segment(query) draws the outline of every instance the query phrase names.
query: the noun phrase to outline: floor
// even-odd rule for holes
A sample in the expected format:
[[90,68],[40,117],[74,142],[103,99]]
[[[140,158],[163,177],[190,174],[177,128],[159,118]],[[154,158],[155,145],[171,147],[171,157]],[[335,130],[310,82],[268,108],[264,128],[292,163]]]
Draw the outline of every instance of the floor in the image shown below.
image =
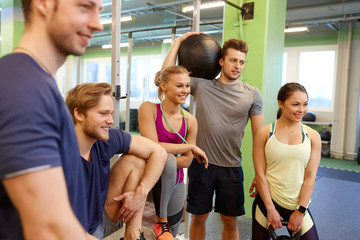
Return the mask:
[[315,220],[320,238],[325,240],[360,239],[360,229],[359,225],[360,221],[360,172],[352,172],[321,167],[318,174],[310,207]]
[[[360,239],[360,166],[355,161],[342,163],[338,161],[348,161],[346,160],[337,160],[337,161],[325,159],[322,162],[318,172],[315,186],[310,207],[313,216],[316,224],[320,240],[349,240]],[[222,225],[220,217],[216,213],[211,213],[207,222],[206,240],[217,240],[221,239],[221,235]],[[147,203],[146,210],[144,214],[144,230],[146,239],[149,240],[155,239],[151,230],[154,217],[154,211],[152,203]],[[245,217],[238,217],[238,223],[240,240],[251,240],[251,218]],[[181,240],[188,239],[184,237],[185,222],[183,222],[180,227],[179,231]],[[122,234],[120,231],[105,239],[108,240],[118,240]]]

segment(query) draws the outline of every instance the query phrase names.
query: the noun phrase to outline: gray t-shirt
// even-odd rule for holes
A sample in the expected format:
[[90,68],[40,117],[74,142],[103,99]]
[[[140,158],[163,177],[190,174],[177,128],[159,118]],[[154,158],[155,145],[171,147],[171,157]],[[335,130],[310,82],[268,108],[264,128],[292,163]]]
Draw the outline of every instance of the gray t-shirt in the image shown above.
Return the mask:
[[263,113],[262,108],[262,97],[258,89],[242,81],[238,81],[232,85],[227,85],[222,83],[217,79],[209,80],[198,78],[191,78],[191,93],[194,97],[196,102],[196,117],[198,121],[198,126],[197,145],[206,152],[209,162],[214,165],[225,167],[237,167],[241,166],[241,159],[242,155],[240,149],[244,133],[244,129],[249,119],[249,115],[258,115]]

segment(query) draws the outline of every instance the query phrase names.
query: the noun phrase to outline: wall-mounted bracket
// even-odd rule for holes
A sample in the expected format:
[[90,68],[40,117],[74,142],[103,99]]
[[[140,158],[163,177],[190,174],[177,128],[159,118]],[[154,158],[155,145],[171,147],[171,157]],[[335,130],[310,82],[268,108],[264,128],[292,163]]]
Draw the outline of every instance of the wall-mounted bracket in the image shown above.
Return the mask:
[[115,88],[115,92],[112,93],[113,97],[115,97],[115,99],[120,100],[118,99],[123,99],[127,98],[127,95],[123,96],[121,96],[121,87],[120,85],[116,85]]
[[243,20],[252,20],[254,17],[254,2],[249,2],[251,3],[244,3],[242,7],[242,12]]
[[235,4],[229,1],[225,0],[223,0],[225,3],[230,5],[231,6],[240,10],[242,15],[243,20],[249,20],[253,19],[254,13],[254,2],[246,3],[244,3],[242,7],[238,6]]

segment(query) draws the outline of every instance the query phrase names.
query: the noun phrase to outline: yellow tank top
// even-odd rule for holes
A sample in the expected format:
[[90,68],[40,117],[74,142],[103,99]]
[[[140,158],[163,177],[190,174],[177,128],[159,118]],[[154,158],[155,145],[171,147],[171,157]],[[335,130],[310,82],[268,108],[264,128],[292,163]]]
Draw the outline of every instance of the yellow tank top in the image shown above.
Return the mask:
[[275,138],[276,122],[270,125],[270,137],[265,145],[266,167],[266,175],[269,185],[272,199],[278,204],[286,209],[295,210],[298,203],[300,192],[304,179],[305,169],[309,160],[311,151],[311,144],[307,134],[305,126],[301,123],[302,129],[303,140],[301,144],[293,145],[288,145],[280,142]]

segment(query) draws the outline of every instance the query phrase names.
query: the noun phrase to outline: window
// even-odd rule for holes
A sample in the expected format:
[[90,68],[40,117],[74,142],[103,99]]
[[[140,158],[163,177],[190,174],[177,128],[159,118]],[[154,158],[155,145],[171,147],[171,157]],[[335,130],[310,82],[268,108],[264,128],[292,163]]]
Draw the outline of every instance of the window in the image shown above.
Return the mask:
[[111,84],[111,62],[105,62],[105,77],[104,81],[110,84]]
[[284,85],[287,82],[286,79],[287,81],[286,77],[287,61],[287,55],[288,55],[285,51],[283,54],[283,58],[282,73],[282,84],[280,85]]
[[103,59],[105,58],[100,58],[102,59],[85,59],[84,62],[84,66],[83,75],[84,77],[82,82],[104,82],[111,83],[111,59],[109,58]]
[[98,82],[99,64],[98,62],[87,62],[85,65],[86,73],[85,78],[85,82],[90,83]]
[[148,74],[146,67],[146,63],[145,59],[139,59],[133,58],[131,64],[131,78],[130,84],[131,88],[131,98],[134,98],[138,100],[142,100],[143,92],[142,93],[145,76],[147,74]]
[[65,96],[67,92],[77,84],[78,78],[78,57],[73,56],[69,56],[66,60],[64,64],[60,67],[56,73],[55,77],[57,84],[59,90],[63,97],[64,96]]
[[[132,57],[131,68],[131,78],[130,82],[131,88],[130,90],[131,94],[131,100],[143,102],[148,100],[153,102],[157,101],[157,88],[154,84],[154,79],[155,73],[161,69],[162,63],[162,59],[160,55],[156,55],[152,56],[136,56]],[[93,59],[84,59],[83,82],[106,82],[111,84],[111,58],[93,58]],[[120,57],[120,74],[121,96],[125,96],[127,89],[127,57]]]
[[162,59],[159,57],[157,58],[153,58],[149,63],[149,76],[147,80],[148,94],[148,100],[154,102],[158,100],[158,92],[157,88],[154,83],[155,76],[157,72],[161,70],[161,67],[163,63]]
[[300,52],[299,61],[299,82],[303,85],[308,89],[309,99],[309,105],[313,107],[328,108],[332,108],[332,97],[333,93],[334,73],[335,51],[314,51],[312,52]]
[[[154,77],[156,72],[160,70],[162,65],[162,61],[161,56],[132,56],[131,71],[131,78],[130,82],[131,86],[130,93],[131,91],[131,100],[139,101],[141,102],[146,101],[150,101],[155,102],[157,99],[157,88],[154,84]],[[121,68],[120,72],[121,80],[121,92],[122,96],[126,95],[127,87],[127,59],[121,58]]]
[[307,90],[309,95],[309,106],[311,110],[324,111],[332,111],[333,107],[334,90],[335,80],[336,52],[336,46],[330,45],[332,46],[321,46],[285,48],[285,51],[283,59],[283,78],[282,83],[291,82],[298,82],[304,86]]
[[65,92],[66,92],[65,87],[65,65],[62,65],[58,70],[56,73],[55,77],[57,84],[59,90],[62,95],[64,96]]

